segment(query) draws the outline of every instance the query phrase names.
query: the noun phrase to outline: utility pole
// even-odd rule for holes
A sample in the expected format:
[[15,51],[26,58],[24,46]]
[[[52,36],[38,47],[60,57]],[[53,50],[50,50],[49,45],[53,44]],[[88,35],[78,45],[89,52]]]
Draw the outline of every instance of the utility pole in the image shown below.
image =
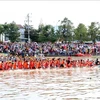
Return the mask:
[[28,42],[30,43],[31,42],[30,39],[30,22],[32,22],[32,20],[30,20],[31,17],[29,13],[28,13],[26,17],[25,23],[26,22],[27,22],[27,26],[28,34]]

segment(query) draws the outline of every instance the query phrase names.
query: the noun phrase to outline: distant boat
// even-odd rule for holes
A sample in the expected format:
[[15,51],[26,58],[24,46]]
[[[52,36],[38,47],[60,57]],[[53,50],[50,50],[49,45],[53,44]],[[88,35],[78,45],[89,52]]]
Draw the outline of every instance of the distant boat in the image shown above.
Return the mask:
[[75,56],[91,56],[91,54],[88,54],[79,53],[75,54]]

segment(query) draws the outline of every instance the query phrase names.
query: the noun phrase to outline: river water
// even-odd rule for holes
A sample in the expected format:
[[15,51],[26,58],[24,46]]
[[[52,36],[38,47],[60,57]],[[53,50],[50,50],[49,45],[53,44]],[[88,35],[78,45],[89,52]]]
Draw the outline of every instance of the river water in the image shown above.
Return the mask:
[[48,69],[42,70],[44,69],[30,70],[20,70],[8,71],[0,72],[0,100],[100,100],[100,68],[98,67],[91,68],[87,68],[83,67],[85,68],[78,68],[60,69]]

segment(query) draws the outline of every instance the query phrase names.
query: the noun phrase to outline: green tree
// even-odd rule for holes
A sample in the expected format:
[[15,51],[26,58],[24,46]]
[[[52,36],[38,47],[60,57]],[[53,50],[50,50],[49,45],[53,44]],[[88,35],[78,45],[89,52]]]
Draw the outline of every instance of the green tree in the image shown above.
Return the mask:
[[38,42],[39,34],[38,35],[38,30],[36,29],[31,29],[30,32],[30,37],[31,41]]
[[34,29],[30,24],[29,27],[26,23],[24,26],[25,32],[24,31],[25,35],[25,38],[27,38],[26,42],[27,40],[28,42],[28,26],[29,28],[29,34],[31,41],[38,41],[38,34],[36,33],[38,33],[37,29]]
[[51,25],[44,25],[46,26],[42,25],[39,25],[38,31],[39,33],[39,41],[42,42],[51,41],[52,42],[56,41],[56,37],[54,33],[54,27]]
[[44,24],[42,22],[40,25],[39,23],[38,29],[38,33],[41,33],[44,27]]
[[74,31],[75,34],[74,35],[75,40],[79,40],[81,42],[88,40],[87,29],[85,25],[81,23],[80,23],[76,29]]
[[74,28],[73,24],[69,19],[65,17],[61,22],[61,23],[58,27],[56,34],[57,34],[58,40],[61,40],[70,41],[74,38],[72,38],[72,34],[74,30]]
[[88,28],[88,34],[90,38],[90,40],[91,40],[95,43],[98,36],[99,34],[100,36],[100,29],[99,31],[100,27],[100,24],[97,22],[91,22],[91,24]]
[[8,24],[7,34],[10,41],[13,42],[18,41],[18,39],[20,35],[21,34],[17,31],[19,30],[16,24],[17,23],[11,22],[13,23]]
[[57,38],[57,40],[63,40],[62,30],[62,26],[60,25],[59,24],[58,28],[55,33]]
[[5,23],[3,25],[4,29],[5,41],[7,37],[8,38],[9,33],[8,35],[9,28],[9,24]]
[[[1,40],[1,35],[5,34],[4,33],[4,28],[2,24],[0,24],[0,38]],[[2,37],[2,42],[3,40],[3,35]]]
[[51,26],[49,32],[49,38],[48,36],[49,41],[53,43],[53,42],[57,41],[57,35],[55,33],[54,28],[55,27]]

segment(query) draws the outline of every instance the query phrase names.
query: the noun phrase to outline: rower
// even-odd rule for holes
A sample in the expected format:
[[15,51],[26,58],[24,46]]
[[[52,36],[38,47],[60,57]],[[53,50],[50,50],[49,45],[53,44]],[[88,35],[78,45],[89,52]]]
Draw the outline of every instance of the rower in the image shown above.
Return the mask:
[[98,59],[98,57],[95,62],[96,65],[99,65],[100,63]]
[[71,57],[69,55],[67,62],[68,60],[68,65],[70,63],[71,59]]

